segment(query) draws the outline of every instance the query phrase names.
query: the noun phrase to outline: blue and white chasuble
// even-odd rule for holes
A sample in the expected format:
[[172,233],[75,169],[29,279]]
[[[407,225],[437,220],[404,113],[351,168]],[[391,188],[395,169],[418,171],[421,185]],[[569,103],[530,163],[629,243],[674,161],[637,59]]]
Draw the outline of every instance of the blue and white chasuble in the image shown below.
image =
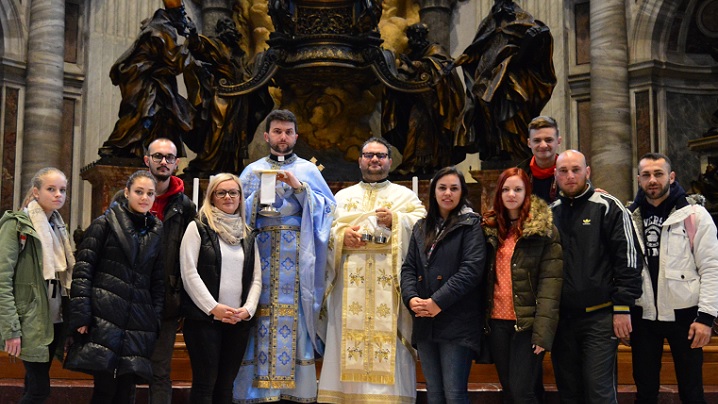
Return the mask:
[[[243,362],[234,384],[234,401],[238,403],[251,403],[275,401],[282,399],[300,402],[315,402],[317,395],[317,385],[314,352],[323,353],[323,348],[316,336],[316,326],[325,289],[325,272],[327,248],[335,203],[332,193],[315,165],[292,154],[281,163],[266,157],[247,166],[240,177],[244,193],[247,197],[247,220],[250,226],[259,230],[256,240],[262,264],[262,290],[257,311],[256,329],[251,333]],[[303,184],[304,189],[296,192],[289,185],[278,181],[275,188],[276,200],[274,206],[281,215],[274,217],[267,217],[257,214],[262,207],[259,202],[260,170],[290,170]]]

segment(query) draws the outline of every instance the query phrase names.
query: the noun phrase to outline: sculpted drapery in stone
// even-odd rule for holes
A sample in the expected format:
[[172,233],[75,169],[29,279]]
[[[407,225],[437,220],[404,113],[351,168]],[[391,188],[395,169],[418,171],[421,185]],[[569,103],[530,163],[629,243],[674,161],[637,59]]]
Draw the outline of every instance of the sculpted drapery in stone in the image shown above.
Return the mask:
[[187,172],[194,176],[205,176],[218,172],[239,172],[243,169],[242,160],[248,157],[247,146],[251,141],[257,127],[274,105],[266,86],[250,94],[228,98],[221,97],[215,91],[221,79],[231,83],[238,83],[250,79],[252,75],[251,66],[239,43],[241,36],[237,30],[234,21],[228,18],[219,19],[216,27],[217,37],[211,38],[201,35],[190,35],[187,42],[191,53],[197,62],[189,66],[184,75],[190,101],[198,112],[191,135],[186,137],[185,141],[188,147],[197,153],[197,157],[190,162]]
[[466,156],[452,149],[451,144],[459,116],[464,106],[463,88],[457,73],[453,71],[446,75],[441,74],[452,61],[448,52],[439,45],[429,43],[427,39],[428,27],[421,22],[408,27],[406,31],[410,48],[409,53],[400,55],[397,70],[405,80],[418,80],[428,76],[435,84],[431,90],[418,93],[403,93],[386,87],[384,94],[382,113],[382,135],[398,148],[402,154],[402,162],[396,171],[401,174],[420,173],[432,173],[435,169],[457,163]]
[[120,87],[122,98],[117,122],[112,133],[102,147],[114,157],[140,157],[144,156],[143,147],[158,138],[169,138],[178,146],[178,155],[184,156],[181,138],[182,134],[192,129],[193,109],[186,100],[178,92],[176,76],[180,74],[188,61],[187,49],[177,44],[177,27],[166,10],[158,9],[152,18],[143,22],[140,34],[133,44],[117,61],[111,68],[110,75],[113,84]]
[[527,145],[529,120],[538,115],[549,100],[556,82],[556,78],[552,60],[553,42],[548,26],[534,18],[510,0],[495,0],[491,14],[481,22],[473,41],[456,60],[455,66],[462,66],[467,90],[467,104],[456,134],[455,145],[467,147],[468,151],[479,151],[482,160],[495,159],[524,159],[532,156]]

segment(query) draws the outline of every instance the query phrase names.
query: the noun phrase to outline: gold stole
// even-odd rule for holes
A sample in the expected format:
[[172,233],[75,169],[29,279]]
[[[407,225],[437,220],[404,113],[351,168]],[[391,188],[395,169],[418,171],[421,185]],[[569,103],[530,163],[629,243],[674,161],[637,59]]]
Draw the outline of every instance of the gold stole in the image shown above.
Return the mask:
[[393,384],[396,349],[398,306],[402,302],[396,292],[398,280],[394,276],[394,261],[392,257],[392,250],[396,244],[392,242],[385,245],[369,244],[361,250],[348,250],[343,259],[344,288],[342,302],[341,381],[350,382],[366,382],[382,384]]

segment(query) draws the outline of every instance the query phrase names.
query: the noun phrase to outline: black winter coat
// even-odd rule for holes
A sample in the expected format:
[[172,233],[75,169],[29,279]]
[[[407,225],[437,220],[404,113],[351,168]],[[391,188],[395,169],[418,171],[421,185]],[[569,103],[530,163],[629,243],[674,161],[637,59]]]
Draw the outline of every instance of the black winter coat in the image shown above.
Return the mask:
[[163,319],[174,319],[179,317],[181,292],[183,288],[180,274],[179,253],[181,242],[186,229],[188,225],[196,216],[196,207],[192,202],[182,191],[170,197],[164,212],[164,218],[162,230],[162,251],[164,251],[165,291],[165,303],[163,315]]
[[78,250],[71,291],[69,328],[73,331],[82,326],[88,326],[89,333],[82,335],[75,333],[75,340],[68,353],[65,368],[91,373],[102,372],[112,372],[117,375],[134,374],[147,381],[151,380],[152,374],[150,359],[159,329],[164,297],[164,275],[161,256],[161,222],[151,214],[141,216],[130,212],[125,204],[115,203],[89,227]]
[[417,222],[414,227],[407,255],[403,263],[401,273],[401,291],[404,304],[409,308],[409,301],[415,297],[425,299],[432,298],[442,311],[434,318],[414,317],[412,342],[415,346],[418,341],[451,342],[470,348],[478,355],[482,349],[481,342],[484,322],[483,287],[485,269],[486,247],[479,216],[472,212],[462,214],[454,225],[444,231],[437,239],[436,247],[428,260],[425,252],[424,219]]

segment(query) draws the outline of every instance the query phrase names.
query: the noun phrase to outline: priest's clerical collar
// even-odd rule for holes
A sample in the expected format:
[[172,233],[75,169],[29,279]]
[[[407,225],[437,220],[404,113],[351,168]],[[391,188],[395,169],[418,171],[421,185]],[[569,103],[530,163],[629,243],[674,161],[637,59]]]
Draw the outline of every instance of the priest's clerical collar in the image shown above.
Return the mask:
[[368,184],[372,184],[377,185],[387,183],[389,182],[388,177],[386,177],[384,178],[379,180],[373,181],[369,181],[363,178],[362,181],[363,182]]
[[285,155],[275,155],[270,153],[269,156],[270,159],[276,162],[283,162],[287,160],[288,160],[294,156],[294,153],[292,153]]

